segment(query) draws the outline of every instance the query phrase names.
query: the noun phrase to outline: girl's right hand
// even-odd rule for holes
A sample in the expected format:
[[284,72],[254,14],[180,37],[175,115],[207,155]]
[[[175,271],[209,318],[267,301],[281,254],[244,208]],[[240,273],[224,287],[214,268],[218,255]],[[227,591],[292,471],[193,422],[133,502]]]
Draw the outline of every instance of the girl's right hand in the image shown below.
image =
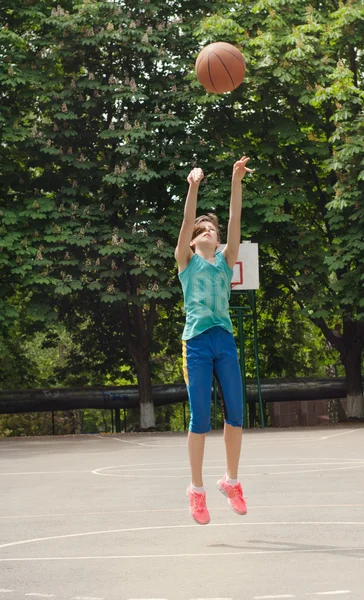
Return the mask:
[[203,178],[204,178],[204,174],[201,168],[195,168],[193,169],[192,169],[187,178],[188,183],[193,185],[194,184],[199,185]]

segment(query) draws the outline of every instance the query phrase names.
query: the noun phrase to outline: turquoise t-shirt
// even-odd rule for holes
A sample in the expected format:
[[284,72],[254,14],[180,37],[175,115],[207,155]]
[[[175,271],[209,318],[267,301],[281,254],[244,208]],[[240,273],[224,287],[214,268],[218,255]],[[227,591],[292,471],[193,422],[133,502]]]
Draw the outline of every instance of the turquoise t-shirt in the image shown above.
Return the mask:
[[230,284],[234,270],[229,267],[221,251],[215,254],[215,265],[202,258],[198,254],[194,254],[187,266],[179,275],[184,297],[184,307],[186,315],[186,321],[182,337],[183,340],[188,340],[215,326],[220,326],[232,333],[232,325],[229,312]]

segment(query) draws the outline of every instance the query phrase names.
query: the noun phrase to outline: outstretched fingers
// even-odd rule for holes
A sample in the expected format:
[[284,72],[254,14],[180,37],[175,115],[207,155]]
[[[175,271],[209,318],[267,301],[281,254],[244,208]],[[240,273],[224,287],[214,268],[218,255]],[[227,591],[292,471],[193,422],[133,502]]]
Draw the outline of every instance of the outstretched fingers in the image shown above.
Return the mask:
[[250,157],[242,156],[235,164],[236,167],[241,168],[245,168],[243,169],[247,172],[254,172],[255,169],[251,169],[246,167],[246,166],[249,160],[250,162]]

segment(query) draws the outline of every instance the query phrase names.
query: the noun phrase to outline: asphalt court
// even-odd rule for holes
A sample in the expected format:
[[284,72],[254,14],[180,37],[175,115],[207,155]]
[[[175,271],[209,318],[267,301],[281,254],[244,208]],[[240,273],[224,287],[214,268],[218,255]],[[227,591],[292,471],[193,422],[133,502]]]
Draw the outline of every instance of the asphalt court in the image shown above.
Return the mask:
[[225,473],[224,446],[221,432],[210,432],[206,442],[204,476],[211,522],[208,526],[197,526],[189,515],[185,491],[189,481],[186,434],[130,434],[11,439],[0,439],[0,599],[13,600],[47,598],[58,600],[314,600],[325,599],[364,600],[364,426],[346,425],[331,427],[278,430],[270,429],[244,432],[240,474],[248,506],[248,515],[242,518],[231,511],[216,487],[216,481]]

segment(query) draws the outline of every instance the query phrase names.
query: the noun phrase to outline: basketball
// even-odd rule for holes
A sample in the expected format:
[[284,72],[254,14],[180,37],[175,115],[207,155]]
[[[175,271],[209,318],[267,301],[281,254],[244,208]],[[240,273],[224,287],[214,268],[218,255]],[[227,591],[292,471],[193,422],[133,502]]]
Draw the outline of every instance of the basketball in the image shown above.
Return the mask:
[[238,87],[243,81],[245,76],[246,66],[245,60],[241,52],[235,47],[228,43],[222,42],[217,42],[209,45],[202,49],[197,58],[195,67],[197,78],[203,86],[208,92],[220,94],[231,91]]

